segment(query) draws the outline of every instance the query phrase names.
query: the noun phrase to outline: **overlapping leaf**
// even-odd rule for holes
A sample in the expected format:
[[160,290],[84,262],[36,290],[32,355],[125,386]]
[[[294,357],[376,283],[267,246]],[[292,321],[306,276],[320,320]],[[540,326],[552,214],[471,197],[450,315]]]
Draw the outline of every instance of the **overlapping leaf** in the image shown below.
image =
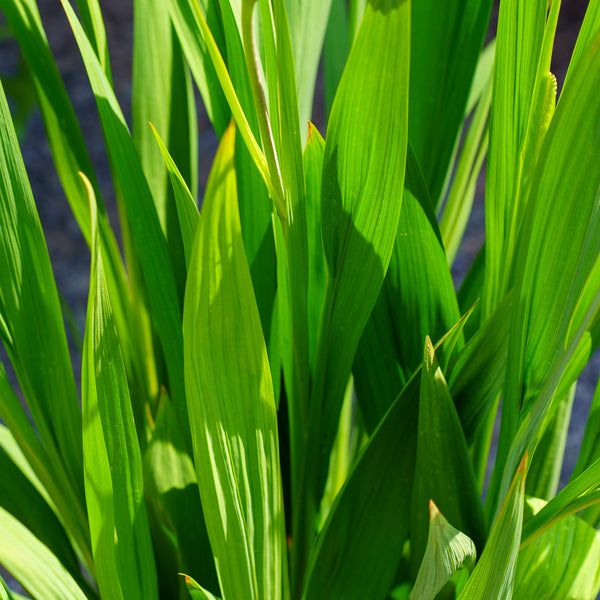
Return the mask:
[[[549,598],[553,600],[568,600],[574,598],[596,598],[600,590],[600,534],[577,516],[572,515],[554,526],[520,551],[516,570],[514,596],[514,600],[523,600]],[[529,499],[525,511],[536,513],[544,503],[536,499]]]
[[[325,148],[321,196],[323,244],[327,263],[328,279],[316,357],[312,404],[311,431],[320,448],[317,464],[326,465],[338,422],[341,404],[355,351],[366,322],[379,294],[391,256],[400,213],[406,158],[410,13],[410,0],[374,1],[368,5],[333,106]],[[326,473],[320,468],[318,489],[322,489]],[[392,39],[396,48],[392,55],[388,52]]]
[[[588,285],[586,300],[579,302],[588,277],[595,269],[594,262],[600,250],[600,214],[599,208],[600,173],[595,166],[600,155],[595,133],[600,125],[600,105],[598,101],[600,64],[600,56],[592,43],[583,54],[563,91],[544,141],[533,180],[517,253],[515,310],[512,322],[507,369],[508,375],[504,398],[502,428],[499,442],[498,461],[499,467],[492,481],[492,496],[496,491],[508,451],[522,420],[536,403],[543,402],[537,414],[543,414],[551,399],[553,390],[546,389],[550,382],[558,386],[556,367],[575,354],[575,348],[569,348],[582,319],[571,325],[571,319],[577,308],[584,315],[594,301],[598,289]],[[514,466],[521,449],[513,453],[511,470]],[[511,475],[506,471],[504,481],[504,489]],[[568,342],[570,356],[564,356]]]
[[170,262],[165,238],[161,229],[153,199],[122,113],[112,89],[70,5],[66,0],[62,2],[81,52],[97,103],[104,131],[108,149],[117,178],[120,183],[124,202],[147,289],[154,320],[162,346],[169,376],[169,391],[181,416],[182,428],[186,437],[183,374],[183,344],[181,328],[181,315],[174,274]]
[[464,117],[469,92],[486,32],[492,3],[488,0],[464,0],[440,3],[434,0],[422,0],[414,3],[412,22],[410,97],[410,139],[422,168],[435,205],[439,207],[440,197],[457,136]]
[[415,575],[426,549],[429,518],[429,501],[433,500],[456,527],[467,535],[482,549],[486,535],[482,506],[467,446],[453,401],[436,358],[431,340],[427,337],[421,374],[418,428],[417,455],[411,505],[411,561]]
[[[52,466],[47,465],[62,487],[61,497],[68,498],[69,509],[62,503],[63,517],[73,521],[74,532],[83,551],[87,548],[87,537],[83,520],[83,462],[81,448],[81,424],[78,398],[71,365],[57,292],[48,253],[4,93],[0,88],[0,232],[0,317],[2,338],[22,388],[41,440]],[[22,425],[15,434],[20,442],[30,438],[25,443],[31,450],[38,442],[23,411],[19,406],[15,413],[6,415],[5,419],[20,418]],[[12,389],[6,402],[13,398]]]
[[[313,549],[304,598],[311,600],[330,598],[384,599],[390,588],[402,557],[402,550],[410,524],[410,508],[416,458],[420,367],[395,400],[359,455],[350,474],[338,495]],[[462,320],[451,329],[444,339],[450,342],[465,324]],[[445,345],[443,340],[438,351]]]
[[55,600],[59,598],[66,600],[86,600],[86,596],[78,586],[57,558],[23,525],[0,506],[0,563],[8,569],[19,582],[31,593],[34,598],[42,600]]
[[483,552],[473,572],[459,595],[458,600],[487,600],[493,598],[511,598],[513,589],[516,564],[519,550],[522,526],[524,502],[526,458],[524,458],[517,470],[499,515],[493,526]]
[[[458,304],[434,211],[425,181],[412,151],[409,146],[403,203],[395,242],[387,274],[380,294],[359,344],[353,367],[361,409],[368,429],[374,428],[419,364],[425,335],[437,340],[459,320]],[[462,336],[459,336],[458,350],[462,348]],[[380,356],[376,362],[372,360],[374,355]]]

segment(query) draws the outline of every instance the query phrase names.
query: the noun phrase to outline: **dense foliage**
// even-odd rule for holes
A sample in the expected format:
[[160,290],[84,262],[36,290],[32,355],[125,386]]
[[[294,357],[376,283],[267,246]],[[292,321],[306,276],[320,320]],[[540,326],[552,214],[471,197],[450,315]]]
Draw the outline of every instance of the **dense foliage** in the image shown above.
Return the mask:
[[[29,68],[58,176],[92,256],[80,391],[75,381],[56,284],[5,95],[0,93],[0,335],[20,386],[16,391],[0,363],[0,562],[34,599],[186,599],[265,600],[594,599],[600,590],[600,392],[595,396],[577,464],[565,489],[557,489],[576,381],[598,344],[600,326],[600,0],[590,1],[560,96],[550,66],[560,0],[501,0],[497,36],[484,48],[492,0],[135,0],[131,130],[114,93],[100,0],[61,0],[81,54],[98,107],[119,208],[123,256],[112,230],[81,130],[50,49],[35,0],[0,0],[0,6]],[[458,290],[450,274],[472,207],[476,183],[486,159],[485,243]],[[220,140],[206,189],[199,204],[196,89]],[[309,122],[321,60],[327,119],[326,135]],[[497,413],[501,416],[498,444],[485,497],[486,471]],[[0,599],[21,597],[0,579]]]

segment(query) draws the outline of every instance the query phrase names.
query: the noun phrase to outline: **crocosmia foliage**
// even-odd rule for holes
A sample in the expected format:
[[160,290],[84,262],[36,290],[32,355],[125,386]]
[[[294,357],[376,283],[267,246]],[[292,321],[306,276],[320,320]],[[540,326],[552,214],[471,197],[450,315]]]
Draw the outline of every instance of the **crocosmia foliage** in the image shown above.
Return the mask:
[[[58,177],[91,255],[89,295],[82,352],[70,352],[61,300],[4,89],[0,89],[0,335],[10,369],[0,363],[0,566],[0,598],[46,600],[510,600],[594,600],[600,591],[600,391],[595,394],[575,468],[561,490],[559,483],[577,379],[600,343],[600,0],[590,0],[565,77],[558,81],[550,69],[561,0],[500,0],[497,22],[490,26],[491,0],[134,0],[131,107],[124,111],[115,94],[102,0],[60,0],[98,109],[120,220],[114,231],[79,122],[48,42],[36,0],[0,0],[0,9],[27,65]],[[473,208],[485,202],[484,243],[459,285],[450,276]],[[202,103],[219,141],[206,187],[199,181],[198,102]],[[314,99],[324,119],[311,123]],[[474,200],[484,170],[486,192]]]

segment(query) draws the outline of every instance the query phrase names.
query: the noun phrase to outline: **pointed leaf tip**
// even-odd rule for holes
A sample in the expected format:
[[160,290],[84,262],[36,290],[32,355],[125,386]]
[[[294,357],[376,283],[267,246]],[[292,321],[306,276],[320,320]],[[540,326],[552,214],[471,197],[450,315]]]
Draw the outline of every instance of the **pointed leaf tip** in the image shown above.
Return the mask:
[[434,362],[435,358],[435,351],[430,337],[427,334],[425,342],[424,357],[424,361],[427,371],[430,371]]

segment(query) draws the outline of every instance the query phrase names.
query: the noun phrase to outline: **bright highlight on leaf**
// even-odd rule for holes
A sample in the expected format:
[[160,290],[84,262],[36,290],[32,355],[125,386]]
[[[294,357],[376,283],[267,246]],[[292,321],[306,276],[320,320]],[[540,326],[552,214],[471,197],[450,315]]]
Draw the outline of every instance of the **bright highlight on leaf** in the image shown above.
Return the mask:
[[270,368],[241,235],[235,177],[233,166],[235,131],[232,125],[223,136],[208,184],[190,263],[184,313],[184,324],[186,389],[198,484],[208,531],[223,595],[227,598],[284,598],[285,539],[276,414]]

